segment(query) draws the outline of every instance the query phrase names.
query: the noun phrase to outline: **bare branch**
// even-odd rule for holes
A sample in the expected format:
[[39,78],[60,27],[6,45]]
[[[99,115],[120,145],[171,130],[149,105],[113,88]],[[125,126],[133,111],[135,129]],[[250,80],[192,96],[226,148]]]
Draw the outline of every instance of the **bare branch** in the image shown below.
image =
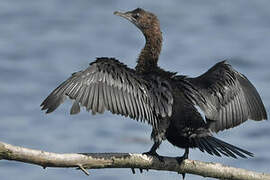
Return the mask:
[[164,163],[159,161],[159,160],[150,156],[140,154],[124,153],[86,153],[60,154],[25,148],[11,145],[6,143],[0,142],[0,158],[2,159],[11,160],[34,164],[42,166],[43,168],[50,167],[73,167],[82,170],[86,175],[90,175],[86,169],[115,168],[132,168],[147,169],[169,171],[180,173],[187,173],[194,174],[206,177],[210,177],[222,179],[235,180],[270,180],[270,174],[254,172],[243,169],[226,166],[216,163],[211,163],[203,162],[192,160],[187,159],[179,166],[175,158],[167,157],[164,158]]
[[78,167],[78,169],[82,170],[85,174],[89,176],[91,174],[82,166],[84,165],[79,164]]

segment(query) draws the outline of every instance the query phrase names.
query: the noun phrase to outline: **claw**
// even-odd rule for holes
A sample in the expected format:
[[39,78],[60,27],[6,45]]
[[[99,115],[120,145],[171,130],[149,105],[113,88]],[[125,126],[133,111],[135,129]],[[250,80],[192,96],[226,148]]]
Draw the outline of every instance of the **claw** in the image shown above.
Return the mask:
[[182,156],[180,157],[176,157],[176,159],[179,165],[181,165],[182,162],[186,159],[188,158],[183,156]]
[[[135,169],[136,168],[131,168],[133,174],[136,174]],[[143,174],[143,169],[141,168],[139,168],[141,174],[142,172]],[[147,169],[147,171],[148,171],[148,170]]]
[[[176,159],[179,165],[181,165],[182,162],[186,159],[188,158],[184,156],[180,156],[182,157],[176,157]],[[181,174],[183,178],[183,180],[185,179],[185,173],[181,173]]]
[[[181,165],[182,162],[186,159],[188,159],[189,149],[187,148],[186,147],[184,155],[180,157],[176,157],[176,159],[179,165]],[[183,178],[183,180],[185,179],[185,173],[181,173],[181,174]]]
[[164,157],[159,155],[155,152],[150,151],[148,152],[143,153],[144,155],[148,155],[158,158],[159,160],[160,161],[164,163]]
[[181,173],[182,175],[183,180],[185,179],[185,177],[186,173]]
[[135,174],[135,169],[133,168],[131,168],[133,174]]

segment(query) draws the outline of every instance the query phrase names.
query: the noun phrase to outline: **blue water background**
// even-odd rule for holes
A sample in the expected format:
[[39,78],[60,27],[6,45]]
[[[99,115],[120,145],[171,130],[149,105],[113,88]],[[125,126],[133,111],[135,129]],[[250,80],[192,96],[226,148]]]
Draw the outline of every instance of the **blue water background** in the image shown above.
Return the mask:
[[[112,1],[90,0],[86,1],[62,0],[0,0],[0,140],[11,144],[48,151],[63,153],[74,152],[131,152],[140,153],[149,150],[152,144],[150,138],[151,128],[147,125],[119,116],[108,114],[93,116],[85,111],[75,116],[68,115],[71,102],[67,102],[53,113],[48,115],[40,111],[39,105],[49,93],[72,73],[87,67],[96,57],[103,56],[116,57],[130,67],[135,67],[137,56],[144,44],[144,38],[135,26],[123,19],[113,15],[113,11],[118,10],[125,11],[141,7],[153,12],[159,16],[164,38],[163,48],[159,63],[163,68],[192,76],[200,75],[217,62],[226,59],[239,71],[246,75],[258,89],[269,114],[270,102],[270,58],[270,1],[238,0],[219,1],[215,0],[192,0],[186,1],[160,0],[136,1],[116,0]],[[255,153],[255,158],[237,160],[229,158],[221,158],[208,155],[196,150],[191,150],[189,158],[198,160],[216,162],[247,169],[270,173],[270,128],[269,121],[256,122],[249,121],[241,126],[218,134],[219,138]],[[67,169],[49,168],[45,170],[38,166],[14,162],[0,161],[0,180],[13,179],[27,180],[36,179],[42,180],[53,179],[87,179],[104,180],[111,179],[124,180],[147,179],[151,180],[162,179],[177,179],[181,178],[177,173],[157,171],[150,171],[146,173],[133,175],[129,169],[112,169],[90,170],[91,176],[87,177],[80,171],[73,169]],[[183,154],[183,150],[174,147],[165,141],[157,152],[162,155],[178,156]],[[187,179],[191,180],[204,178],[192,175],[187,175]]]

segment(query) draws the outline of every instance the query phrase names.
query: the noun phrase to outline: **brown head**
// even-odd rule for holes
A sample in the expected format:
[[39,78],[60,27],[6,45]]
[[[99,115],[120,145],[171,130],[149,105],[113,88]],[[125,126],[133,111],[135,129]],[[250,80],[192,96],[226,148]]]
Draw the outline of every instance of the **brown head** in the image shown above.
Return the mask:
[[143,73],[152,69],[157,66],[157,63],[159,55],[161,50],[162,42],[162,34],[160,30],[160,26],[158,18],[152,13],[144,10],[140,8],[137,8],[137,9],[123,13],[117,11],[113,14],[123,17],[131,22],[137,27],[141,30],[145,37],[146,41],[145,47],[142,50],[139,56],[138,63],[135,69]]

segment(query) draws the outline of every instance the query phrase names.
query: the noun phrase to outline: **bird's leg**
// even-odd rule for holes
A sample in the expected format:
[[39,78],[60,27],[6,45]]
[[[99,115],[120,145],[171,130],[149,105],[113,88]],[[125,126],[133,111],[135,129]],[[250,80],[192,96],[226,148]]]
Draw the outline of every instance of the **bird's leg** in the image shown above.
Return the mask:
[[[164,158],[162,156],[158,155],[158,153],[156,152],[158,148],[161,143],[162,142],[155,142],[151,148],[150,151],[142,153],[143,154],[151,156],[155,156],[156,157],[162,162],[164,162]],[[135,169],[133,168],[131,168],[132,173],[135,174]],[[141,168],[139,168],[141,173],[143,173],[143,169]]]
[[[189,148],[185,148],[185,151],[183,156],[179,157],[176,158],[177,161],[180,166],[182,162],[186,159],[188,159],[189,152]],[[183,178],[183,180],[185,179],[185,173],[181,173]]]
[[[156,151],[160,145],[162,143],[160,142],[154,142],[153,146],[151,147],[150,151],[142,153],[142,154],[147,155],[154,156],[158,158],[161,162],[164,162],[164,158],[162,156],[158,155]],[[139,169],[142,174],[143,170],[143,169],[139,168]],[[134,171],[132,170],[132,172],[136,172]]]
[[[160,142],[154,142],[153,146],[151,147],[150,151],[142,153],[142,154],[147,155],[154,156],[158,158],[161,162],[164,162],[164,158],[162,156],[158,155],[156,151],[160,145],[162,143]],[[135,174],[135,169],[133,168],[131,168],[133,174]],[[139,168],[141,174],[142,172],[143,174],[143,169],[141,168]]]
[[185,161],[183,160],[188,159],[189,152],[189,148],[185,148],[185,150],[184,155],[180,157],[176,157],[176,159],[179,164],[180,166],[182,162],[183,161]]
[[156,150],[157,150],[161,143],[162,142],[154,142],[153,146],[151,147],[150,151],[146,152],[143,153],[143,154],[157,157],[161,162],[164,162],[164,157],[161,156],[157,154]]

